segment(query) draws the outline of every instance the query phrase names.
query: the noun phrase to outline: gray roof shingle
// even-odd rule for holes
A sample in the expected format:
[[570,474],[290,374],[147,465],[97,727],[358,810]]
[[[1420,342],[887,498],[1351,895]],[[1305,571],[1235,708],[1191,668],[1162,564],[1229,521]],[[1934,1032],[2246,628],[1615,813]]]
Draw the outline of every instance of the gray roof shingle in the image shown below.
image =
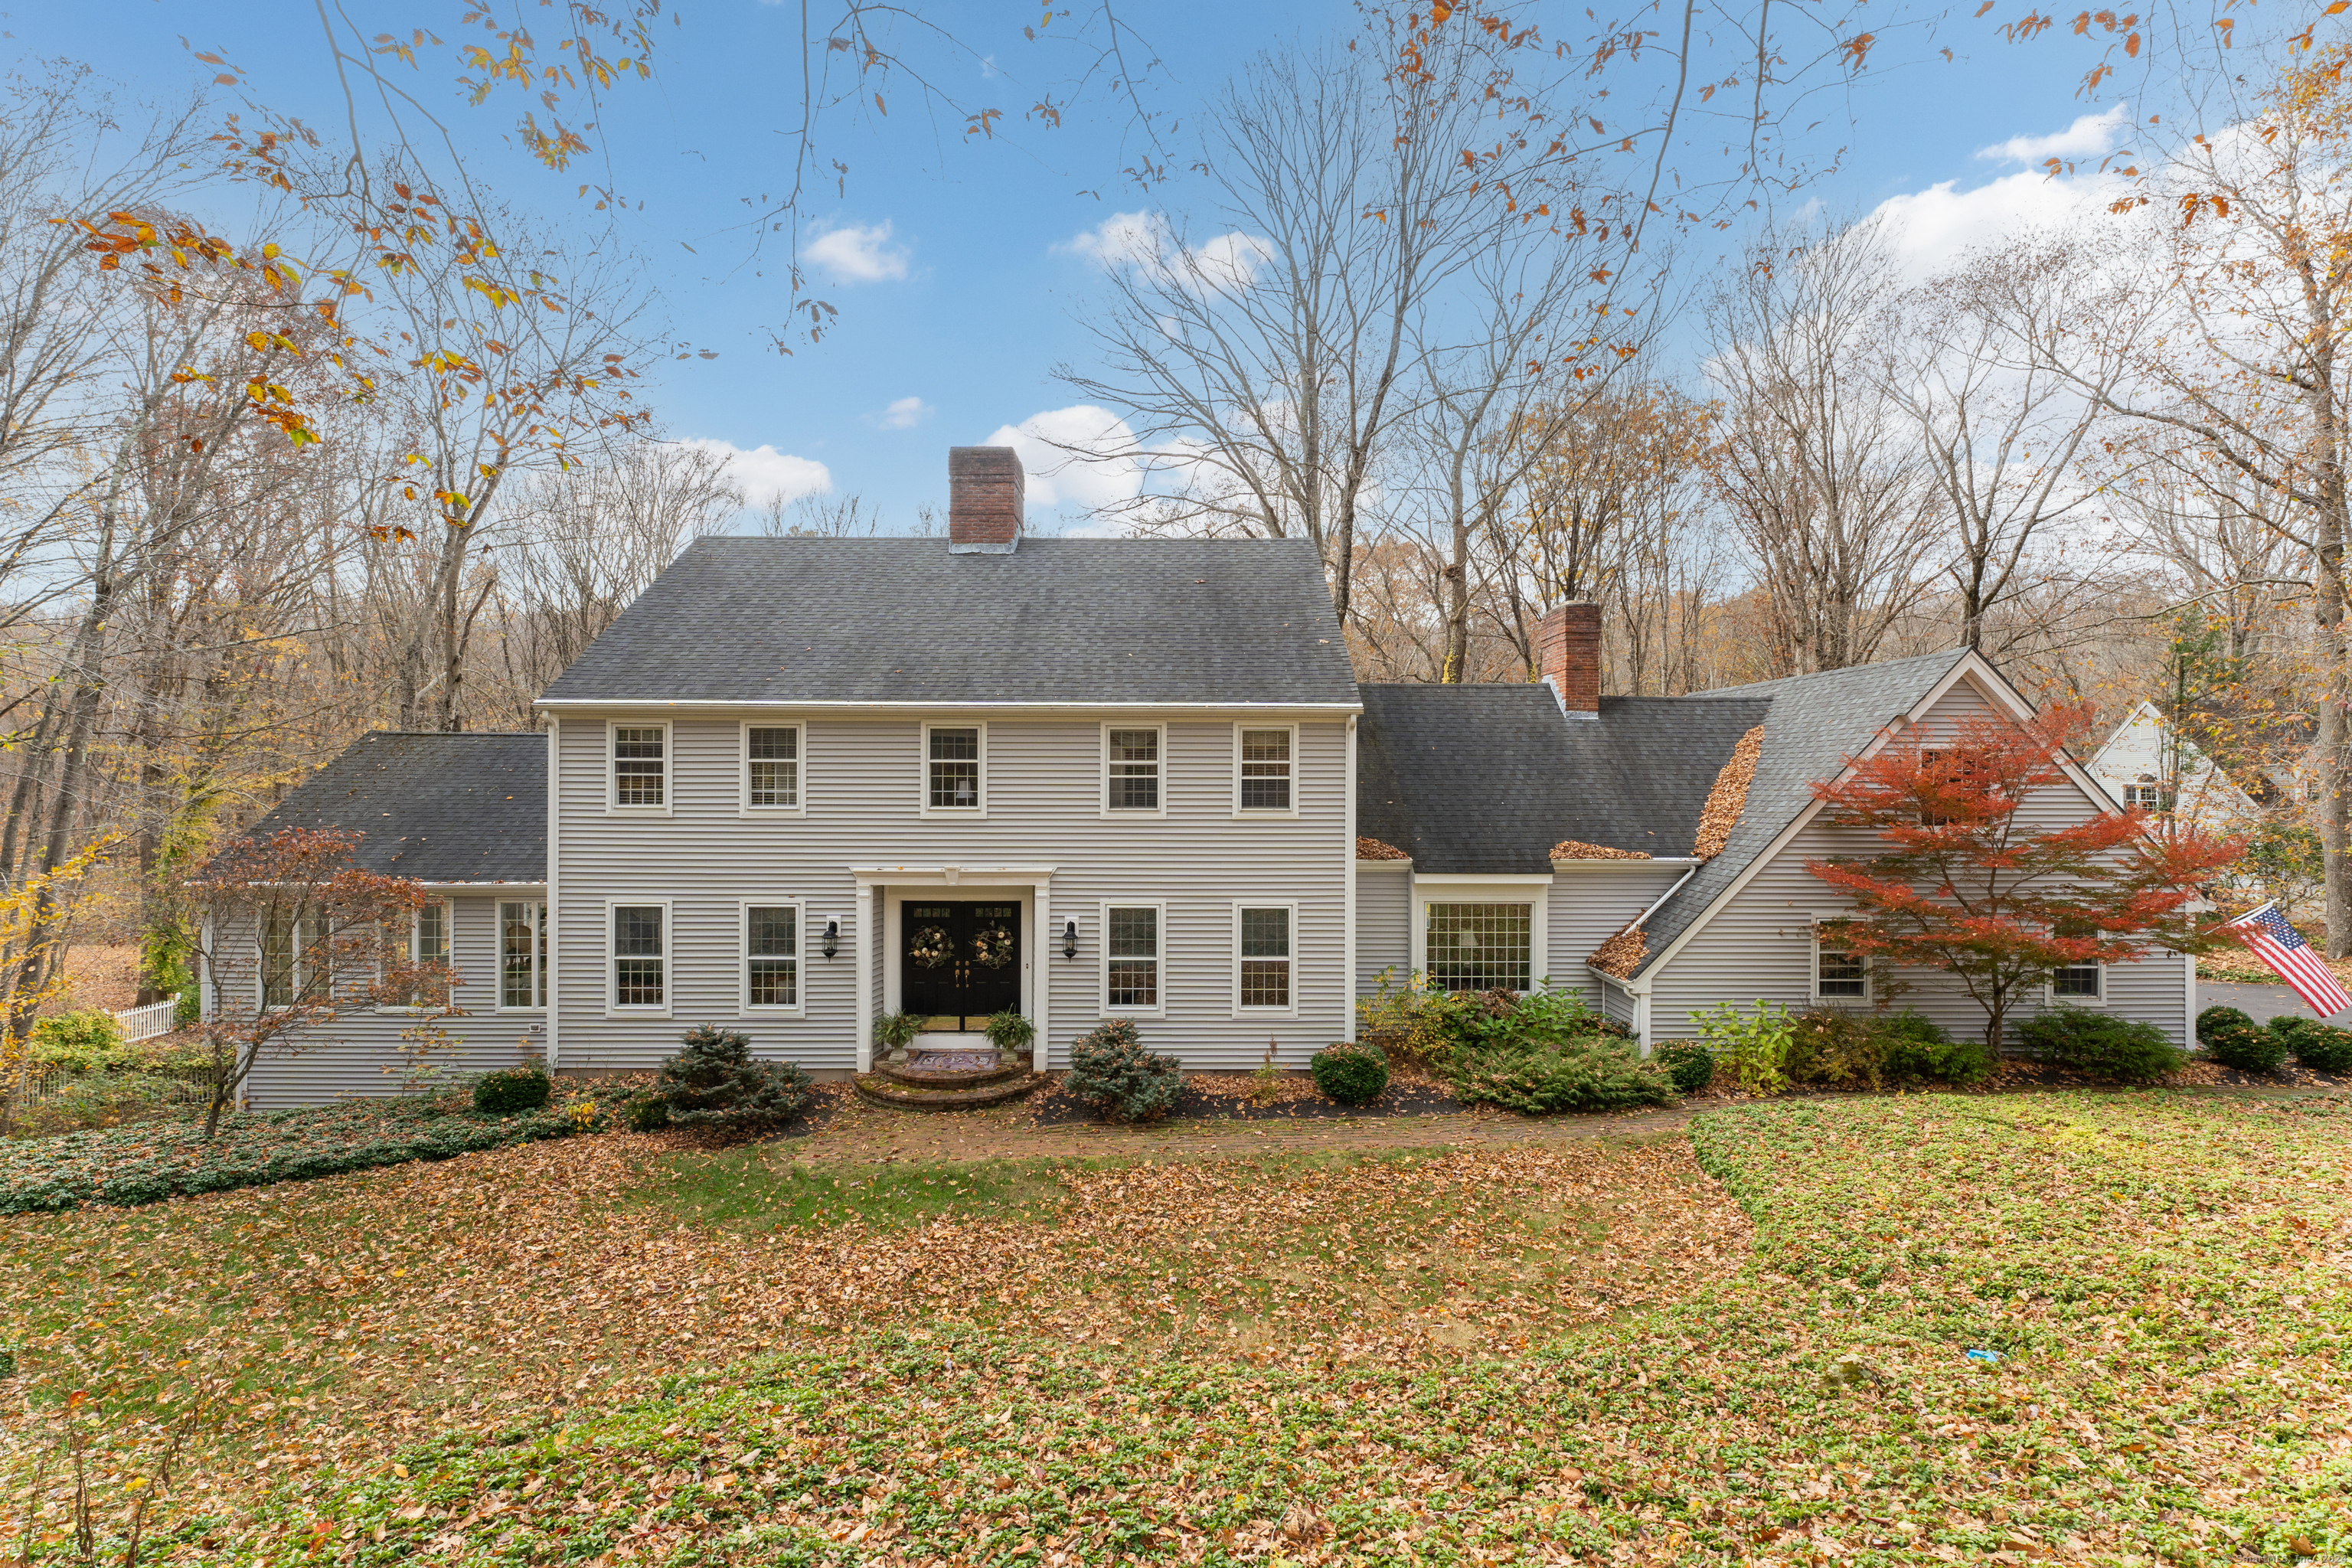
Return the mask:
[[1690,855],[1701,810],[1715,778],[1742,733],[1763,721],[1770,699],[1603,698],[1598,720],[1569,720],[1547,687],[1524,684],[1378,684],[1360,687],[1366,713],[1360,730],[1358,831],[1408,851],[1423,873],[1541,874],[1550,871],[1550,848],[1566,838],[1667,858]]
[[363,869],[431,882],[545,882],[548,736],[538,732],[377,732],[366,734],[291,792],[248,833],[261,838],[281,828],[352,829],[363,835],[353,851],[354,862]]
[[1635,978],[1654,966],[1664,951],[1746,870],[1812,800],[1811,783],[1831,778],[1889,721],[1911,710],[1968,653],[1958,648],[1904,659],[1800,676],[1679,699],[1693,709],[1721,702],[1768,702],[1762,752],[1741,814],[1722,853],[1700,868],[1646,922],[1646,954],[1633,973]]
[[688,548],[542,695],[552,702],[1213,703],[1354,705],[1357,689],[1316,549],[1306,540],[1023,539],[1013,554],[950,554],[946,539],[826,539],[710,536]]

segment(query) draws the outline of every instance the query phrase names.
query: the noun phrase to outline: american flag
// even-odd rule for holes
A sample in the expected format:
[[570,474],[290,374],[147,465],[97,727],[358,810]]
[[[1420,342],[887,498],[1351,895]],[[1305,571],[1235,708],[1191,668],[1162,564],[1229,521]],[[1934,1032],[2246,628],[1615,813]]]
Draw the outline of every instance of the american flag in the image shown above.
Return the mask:
[[2352,998],[2320,957],[2272,904],[2266,904],[2228,923],[2223,929],[2237,931],[2251,951],[2291,986],[2321,1018],[2327,1018],[2352,1008]]

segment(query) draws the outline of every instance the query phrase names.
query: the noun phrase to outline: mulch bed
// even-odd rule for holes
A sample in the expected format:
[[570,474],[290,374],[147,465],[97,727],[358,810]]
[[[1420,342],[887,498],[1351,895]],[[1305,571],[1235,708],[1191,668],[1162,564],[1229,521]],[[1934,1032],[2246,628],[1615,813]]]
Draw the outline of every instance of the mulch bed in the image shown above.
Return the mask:
[[[1250,1073],[1187,1073],[1182,1095],[1169,1121],[1271,1121],[1457,1114],[1470,1109],[1438,1080],[1400,1070],[1381,1095],[1364,1106],[1346,1106],[1324,1097],[1304,1075],[1285,1075],[1269,1086],[1261,1086]],[[1027,1121],[1034,1126],[1059,1126],[1102,1121],[1101,1111],[1063,1089],[1058,1083],[1050,1090],[1032,1097]]]

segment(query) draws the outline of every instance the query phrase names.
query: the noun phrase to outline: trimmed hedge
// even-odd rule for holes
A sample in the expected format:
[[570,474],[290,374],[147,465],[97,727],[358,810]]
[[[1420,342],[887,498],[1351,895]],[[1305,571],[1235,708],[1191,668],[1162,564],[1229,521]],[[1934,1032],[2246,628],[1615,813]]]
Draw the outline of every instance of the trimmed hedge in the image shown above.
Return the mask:
[[1340,1104],[1361,1106],[1377,1098],[1387,1088],[1391,1074],[1385,1058],[1376,1046],[1360,1043],[1337,1043],[1316,1052],[1310,1059],[1310,1073],[1319,1092]]
[[2037,1015],[2021,1025],[2019,1032],[2025,1045],[2042,1058],[2095,1078],[2114,1081],[2149,1081],[2166,1077],[2186,1065],[2187,1057],[2151,1023],[2127,1021],[2085,1009],[2059,1007]]
[[0,1214],[62,1211],[91,1204],[136,1205],[184,1195],[310,1179],[568,1136],[576,1130],[570,1117],[551,1110],[509,1117],[488,1117],[431,1102],[405,1099],[358,1102],[262,1114],[235,1113],[224,1118],[216,1138],[205,1140],[200,1123],[152,1123],[0,1143]]
[[2352,1073],[2352,1031],[2300,1015],[2282,1015],[2272,1018],[2269,1029],[2285,1044],[2299,1066],[2308,1069],[2333,1074]]

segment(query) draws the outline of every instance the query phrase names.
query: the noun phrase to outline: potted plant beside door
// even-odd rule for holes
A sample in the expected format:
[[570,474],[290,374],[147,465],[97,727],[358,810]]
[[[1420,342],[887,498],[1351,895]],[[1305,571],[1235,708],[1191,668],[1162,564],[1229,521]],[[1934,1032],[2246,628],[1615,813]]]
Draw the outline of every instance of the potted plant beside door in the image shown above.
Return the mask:
[[887,1060],[902,1065],[907,1058],[907,1051],[921,1029],[923,1019],[914,1013],[902,1011],[881,1014],[873,1025],[875,1044],[887,1054]]
[[1006,1009],[988,1016],[983,1026],[987,1037],[1000,1054],[1000,1058],[1029,1056],[1035,1031],[1034,1024],[1017,1011]]

